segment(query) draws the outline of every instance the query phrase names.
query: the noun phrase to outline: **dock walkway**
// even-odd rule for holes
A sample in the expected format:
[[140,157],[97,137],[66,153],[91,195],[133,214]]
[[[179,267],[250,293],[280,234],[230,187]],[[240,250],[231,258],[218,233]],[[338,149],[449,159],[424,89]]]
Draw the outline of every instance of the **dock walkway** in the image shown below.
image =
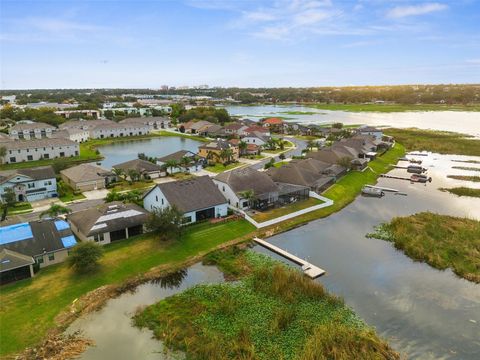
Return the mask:
[[313,279],[314,279],[325,274],[326,271],[316,266],[311,264],[304,260],[270,243],[256,237],[253,240],[260,245],[295,263],[302,266],[302,271],[308,276]]

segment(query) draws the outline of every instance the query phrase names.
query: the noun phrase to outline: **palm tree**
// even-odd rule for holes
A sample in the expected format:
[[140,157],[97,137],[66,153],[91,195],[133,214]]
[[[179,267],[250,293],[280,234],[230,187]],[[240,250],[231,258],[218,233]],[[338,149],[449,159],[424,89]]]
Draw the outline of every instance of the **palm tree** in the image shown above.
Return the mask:
[[188,172],[188,169],[191,163],[191,159],[188,157],[185,156],[180,159],[180,165],[184,167],[186,172],[187,170]]
[[253,207],[254,204],[256,200],[255,194],[253,190],[251,189],[241,192],[240,195],[241,197],[248,201],[249,207]]
[[167,168],[170,168],[170,174],[174,173],[173,172],[173,169],[178,167],[178,164],[176,160],[172,159],[170,160],[168,160],[165,165],[166,165]]
[[245,141],[241,141],[239,142],[239,146],[240,154],[243,155],[244,155],[248,146],[248,145]]
[[42,218],[46,216],[50,218],[54,218],[61,214],[68,214],[72,212],[72,210],[71,209],[58,204],[52,204],[49,209],[46,210],[40,213],[39,217]]
[[314,150],[312,149],[317,146],[316,142],[312,140],[309,140],[307,143],[307,147],[310,151]]
[[128,176],[132,182],[138,181],[140,177],[140,173],[137,171],[133,169],[129,169],[127,172]]
[[227,162],[225,163],[230,163],[233,156],[233,150],[229,148],[225,148],[227,149],[223,149],[220,153],[220,158],[225,161]]
[[118,178],[121,178],[124,174],[125,176],[125,173],[123,169],[119,168],[113,168],[112,171]]
[[272,138],[268,140],[265,145],[266,145],[267,149],[271,150],[275,150],[277,146],[277,141],[274,139]]

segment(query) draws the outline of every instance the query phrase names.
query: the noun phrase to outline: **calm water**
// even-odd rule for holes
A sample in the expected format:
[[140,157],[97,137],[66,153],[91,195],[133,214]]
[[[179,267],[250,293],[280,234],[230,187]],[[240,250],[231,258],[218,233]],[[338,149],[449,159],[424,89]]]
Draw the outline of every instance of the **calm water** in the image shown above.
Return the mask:
[[[283,116],[288,118],[288,121],[302,122],[306,124],[326,124],[336,122],[341,122],[345,124],[365,124],[377,126],[384,125],[399,127],[416,127],[424,129],[429,129],[453,131],[470,134],[480,138],[480,112],[435,111],[425,112],[401,112],[395,113],[355,112],[334,111],[324,110],[300,106],[267,105],[265,106],[227,106],[226,108],[231,115],[245,116],[253,119],[269,116]],[[295,115],[285,114],[289,111],[315,112],[315,114],[309,115]]]
[[80,330],[82,335],[95,341],[95,346],[88,348],[79,358],[86,360],[92,360],[169,359],[173,357],[163,354],[163,347],[161,342],[154,339],[151,331],[147,329],[139,329],[132,325],[132,317],[140,306],[147,306],[195,285],[205,283],[217,283],[225,281],[222,274],[216,267],[197,264],[184,271],[173,275],[164,281],[147,283],[138,287],[134,293],[126,293],[115,299],[111,299],[100,311],[89,314],[75,321],[68,329],[68,333]]
[[151,139],[115,142],[111,144],[97,147],[98,149],[105,158],[105,159],[101,161],[101,165],[109,169],[116,164],[135,159],[138,157],[138,153],[144,153],[148,156],[153,157],[161,157],[180,150],[188,150],[196,153],[201,142],[190,139],[179,137],[160,137]]
[[[304,226],[269,239],[273,243],[298,255],[327,270],[327,275],[317,280],[323,284],[332,292],[343,297],[348,305],[397,349],[412,359],[480,359],[480,286],[459,278],[450,271],[439,271],[423,263],[414,262],[385,241],[365,238],[365,234],[372,231],[374,226],[395,216],[430,210],[441,213],[480,219],[480,199],[461,197],[438,191],[439,187],[470,185],[480,188],[480,184],[447,179],[446,174],[465,174],[466,172],[450,168],[461,164],[450,160],[475,158],[462,156],[446,156],[431,154],[427,157],[421,157],[429,175],[435,180],[430,184],[411,184],[406,181],[380,178],[379,185],[399,189],[408,196],[388,194],[382,199],[359,197],[351,204],[338,213],[327,218],[314,221]],[[149,305],[196,284],[221,282],[224,278],[217,269],[198,264],[191,267],[182,275],[161,283],[150,283],[139,286],[135,294],[127,293],[109,301],[103,309],[79,319],[70,327],[69,331],[82,330],[84,335],[96,341],[96,346],[90,348],[80,357],[85,360],[108,359],[166,359],[160,342],[153,339],[150,331],[137,329],[131,325],[131,317],[138,307]],[[406,177],[406,170],[395,169],[390,174]],[[276,256],[260,247],[254,247],[256,251]]]

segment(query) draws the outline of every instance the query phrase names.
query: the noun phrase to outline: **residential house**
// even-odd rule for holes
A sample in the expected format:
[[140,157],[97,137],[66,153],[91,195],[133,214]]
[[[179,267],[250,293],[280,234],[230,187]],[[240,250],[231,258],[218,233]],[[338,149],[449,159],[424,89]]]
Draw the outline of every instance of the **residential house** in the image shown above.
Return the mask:
[[383,131],[377,128],[370,126],[363,126],[357,129],[357,133],[361,135],[367,135],[374,136],[376,140],[382,140],[383,135]]
[[100,125],[116,124],[116,123],[110,120],[104,119],[100,119],[98,120],[70,120],[62,124],[60,124],[59,128],[62,129],[74,129],[91,130]]
[[143,199],[145,209],[152,211],[163,209],[170,207],[174,207],[183,213],[185,219],[185,223],[192,223],[212,218],[217,218],[227,216],[228,208],[227,202],[223,196],[209,176],[202,176],[186,180],[163,183],[159,184],[144,195]]
[[193,120],[186,123],[184,123],[177,125],[178,130],[183,133],[197,134],[201,135],[206,133],[207,131],[208,133],[208,128],[216,124],[214,124],[208,121],[203,120],[197,121],[193,121]]
[[100,117],[100,112],[97,110],[58,110],[60,111],[55,111],[55,114],[59,115],[67,119],[68,119],[73,115],[77,116],[79,115],[85,117],[89,117],[97,119]]
[[9,283],[27,278],[33,277],[34,273],[33,266],[35,262],[31,256],[27,256],[7,249],[0,250],[0,285]]
[[116,181],[116,175],[112,172],[97,165],[92,163],[84,163],[61,171],[60,174],[63,181],[76,191],[85,191],[103,189],[111,182]]
[[235,138],[228,140],[228,141],[231,145],[239,148],[239,154],[240,156],[247,155],[256,155],[260,154],[261,150],[260,146],[255,144],[251,144],[244,142],[247,144],[246,148],[242,149],[240,147],[240,143],[245,141],[242,139]]
[[45,219],[43,220],[38,220],[27,223],[19,223],[3,227],[0,227],[0,252],[7,250],[6,255],[10,257],[11,261],[15,260],[19,262],[19,267],[10,268],[6,267],[4,275],[2,272],[2,277],[13,279],[33,276],[30,266],[32,264],[30,258],[33,258],[40,268],[66,261],[69,249],[74,246],[77,242],[67,222],[60,219]]
[[344,146],[337,142],[337,143],[330,147],[318,151],[308,152],[306,155],[307,158],[311,158],[325,162],[331,164],[337,164],[341,163],[345,159],[349,159],[351,163],[352,168],[361,170],[365,168],[368,163],[368,159],[360,158],[358,151],[348,146]]
[[213,138],[226,137],[227,135],[223,126],[216,124],[209,126],[204,132],[204,136],[212,137]]
[[352,148],[358,153],[358,157],[372,159],[376,157],[377,153],[377,143],[381,143],[381,140],[376,140],[375,136],[367,135],[356,135],[350,138],[339,140],[338,144]]
[[115,137],[123,137],[134,136],[147,135],[150,131],[149,125],[145,125],[140,123],[116,123],[112,124],[106,124],[98,125],[89,131],[90,133],[90,137],[94,139],[110,138]]
[[2,146],[6,148],[6,154],[3,158],[3,163],[14,163],[32,161],[47,159],[52,159],[62,157],[70,157],[79,156],[80,151],[78,143],[73,142],[69,139],[59,138],[41,138],[43,139],[23,140],[18,140],[6,142],[2,142]]
[[9,129],[9,134],[11,138],[18,140],[24,140],[48,138],[51,137],[53,133],[58,129],[51,125],[45,123],[35,122],[29,122],[27,123],[18,123],[13,126]]
[[[187,172],[192,173],[196,172],[202,169],[206,162],[206,159],[198,156],[194,153],[190,151],[186,150],[181,150],[157,159],[157,164],[161,166],[165,167],[169,161],[174,161],[179,166],[167,169],[169,173]],[[188,167],[186,164],[182,164],[184,158],[188,158],[190,161]]]
[[240,139],[248,144],[252,144],[261,147],[265,146],[267,143],[271,138],[270,136],[266,136],[263,132],[254,131],[256,132],[250,132],[246,135]]
[[89,131],[87,130],[80,129],[76,128],[67,128],[69,129],[64,129],[56,131],[53,133],[52,138],[66,138],[78,143],[82,143],[88,141],[90,137]]
[[[263,172],[260,172],[249,167],[237,169],[217,175],[213,180],[229,204],[235,207],[242,209],[250,208],[252,206],[256,208],[265,208],[271,206],[278,201],[279,195],[279,191],[277,186],[269,176]],[[245,194],[253,191],[252,197],[248,198]]]
[[135,159],[129,161],[112,166],[113,169],[122,169],[124,173],[127,177],[130,171],[134,171],[138,173],[142,177],[145,179],[151,179],[158,178],[162,176],[166,176],[165,172],[161,166],[146,160],[139,159]]
[[[199,146],[199,150],[198,155],[206,159],[211,163],[222,163],[228,161],[237,161],[239,157],[239,150],[237,146],[234,146],[224,140],[218,140]],[[224,157],[224,150],[231,150],[231,154],[230,159]]]
[[143,234],[145,230],[144,225],[148,218],[148,211],[135,204],[124,204],[120,202],[111,202],[100,206],[84,210],[67,215],[67,220],[70,224],[73,232],[81,241],[93,241],[103,245],[116,241],[129,238],[138,235]]
[[241,136],[247,134],[244,132],[247,128],[248,130],[248,126],[235,122],[237,123],[232,123],[225,126],[224,128],[227,135],[236,136]]
[[262,135],[263,136],[270,137],[271,135],[269,128],[256,125],[251,125],[253,126],[249,126],[247,129],[243,130],[245,136],[250,135],[248,134],[261,133]]
[[30,202],[58,196],[57,191],[57,186],[55,172],[51,166],[43,166],[41,167],[29,168],[1,171],[0,172],[0,197],[3,196],[7,188],[12,188],[15,194],[17,202]]
[[276,132],[283,133],[285,129],[288,125],[280,118],[276,117],[270,117],[272,118],[268,118],[261,120],[261,122],[263,127],[268,128],[273,132]]
[[170,118],[157,116],[158,117],[143,117],[127,118],[118,122],[121,124],[141,124],[149,126],[150,130],[163,129],[170,128],[171,126],[171,122]]

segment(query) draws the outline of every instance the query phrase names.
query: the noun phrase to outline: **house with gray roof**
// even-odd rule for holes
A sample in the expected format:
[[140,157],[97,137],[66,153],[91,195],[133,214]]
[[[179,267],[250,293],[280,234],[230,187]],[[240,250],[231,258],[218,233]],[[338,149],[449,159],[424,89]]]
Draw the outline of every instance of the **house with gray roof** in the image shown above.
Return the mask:
[[70,157],[79,156],[80,152],[78,143],[65,138],[48,138],[36,139],[37,138],[29,140],[18,140],[3,142],[0,145],[6,149],[6,154],[3,158],[3,163],[15,163],[33,161],[45,159],[51,159],[63,157]]
[[192,223],[212,218],[226,217],[228,209],[227,201],[209,176],[202,176],[190,179],[159,184],[144,195],[143,199],[145,208],[150,212],[171,207],[175,207],[184,214],[185,223]]
[[118,122],[121,124],[138,124],[147,125],[150,129],[150,130],[171,128],[171,120],[167,117],[156,116],[154,117],[141,117],[127,118]]
[[129,171],[134,171],[138,173],[142,177],[145,179],[152,179],[167,175],[164,170],[163,171],[161,166],[146,160],[140,159],[135,159],[123,163],[117,164],[112,166],[113,169],[121,169],[124,173],[124,174],[128,176]]
[[[77,242],[71,230],[70,226],[66,221],[59,219],[45,219],[34,221],[14,224],[8,226],[0,227],[0,252],[7,250],[6,255],[10,258],[10,262],[15,261],[22,262],[25,268],[32,258],[37,263],[40,268],[59,263],[65,261],[68,255],[68,251],[71,247],[75,246]],[[5,271],[15,270],[6,266]]]
[[93,241],[103,245],[116,241],[145,233],[144,224],[147,220],[149,215],[146,210],[135,204],[124,204],[121,202],[113,202],[67,215],[67,219],[74,234],[83,241]]
[[83,191],[103,189],[111,182],[116,181],[116,176],[113,172],[93,163],[84,163],[79,165],[71,167],[60,172],[62,180],[72,188],[77,191]]
[[33,265],[35,262],[31,256],[27,256],[7,249],[2,249],[0,252],[0,285],[6,284],[12,282],[35,276],[34,275]]
[[30,202],[58,196],[57,191],[57,186],[55,172],[51,166],[44,166],[40,167],[10,170],[0,171],[0,198],[4,195],[7,188],[13,189],[17,201],[22,202]]
[[[193,173],[199,171],[204,167],[206,163],[206,159],[199,156],[193,152],[186,150],[181,150],[159,158],[157,158],[157,164],[165,168],[168,162],[173,161],[179,165],[176,167],[167,169],[170,174],[181,172],[186,172]],[[184,158],[188,158],[190,162],[188,165],[182,163]]]
[[34,139],[39,139],[47,137],[51,137],[53,133],[58,129],[51,125],[45,123],[37,122],[24,122],[22,123],[18,123],[13,126],[9,129],[9,134],[11,138],[16,139],[23,139],[27,140]]

